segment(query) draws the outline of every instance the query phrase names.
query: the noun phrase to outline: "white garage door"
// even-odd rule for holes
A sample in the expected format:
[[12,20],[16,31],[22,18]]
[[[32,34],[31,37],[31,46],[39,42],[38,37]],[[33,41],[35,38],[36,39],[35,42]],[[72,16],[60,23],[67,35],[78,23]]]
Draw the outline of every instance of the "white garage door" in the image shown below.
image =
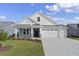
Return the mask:
[[50,38],[57,38],[57,31],[52,29],[42,29],[41,37],[43,38],[47,38],[45,37]]

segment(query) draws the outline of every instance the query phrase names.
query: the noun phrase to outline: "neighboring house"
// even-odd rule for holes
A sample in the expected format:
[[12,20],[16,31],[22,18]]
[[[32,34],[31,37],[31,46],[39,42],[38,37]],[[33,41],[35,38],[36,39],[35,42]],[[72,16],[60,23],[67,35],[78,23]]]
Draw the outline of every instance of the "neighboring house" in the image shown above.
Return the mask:
[[[38,12],[28,18],[26,18],[22,21],[20,23],[16,24],[15,29],[16,27],[15,33],[16,37],[25,38],[32,38],[30,39],[37,38],[41,38],[45,37],[52,38],[63,38],[67,36],[66,32],[67,28],[58,24],[54,21],[51,20],[41,12]],[[18,37],[17,35],[18,33]]]
[[14,22],[6,21],[0,21],[0,31],[3,32],[1,31],[8,33],[8,36],[12,36],[15,32],[15,28],[14,27],[15,23]]
[[79,24],[68,24],[67,27],[68,27],[67,31],[67,35],[70,36],[79,36]]

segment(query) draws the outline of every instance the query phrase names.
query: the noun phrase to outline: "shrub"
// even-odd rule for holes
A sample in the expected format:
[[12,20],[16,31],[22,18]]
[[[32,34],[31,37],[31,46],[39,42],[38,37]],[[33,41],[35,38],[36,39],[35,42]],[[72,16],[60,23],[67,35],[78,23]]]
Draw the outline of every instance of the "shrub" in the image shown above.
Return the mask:
[[1,40],[0,43],[0,47],[4,46],[4,44]]
[[8,34],[4,32],[0,32],[0,47],[4,46],[3,45],[3,41],[7,40],[8,38]]
[[0,32],[0,41],[4,41],[8,39],[8,34],[4,32]]

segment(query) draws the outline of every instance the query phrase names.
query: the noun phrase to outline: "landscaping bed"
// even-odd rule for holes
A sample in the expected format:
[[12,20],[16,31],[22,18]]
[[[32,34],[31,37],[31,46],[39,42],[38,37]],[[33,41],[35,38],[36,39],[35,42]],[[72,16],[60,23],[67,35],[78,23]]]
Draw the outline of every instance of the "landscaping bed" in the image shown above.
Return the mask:
[[13,47],[8,45],[6,46],[0,47],[0,52],[6,51],[12,48]]

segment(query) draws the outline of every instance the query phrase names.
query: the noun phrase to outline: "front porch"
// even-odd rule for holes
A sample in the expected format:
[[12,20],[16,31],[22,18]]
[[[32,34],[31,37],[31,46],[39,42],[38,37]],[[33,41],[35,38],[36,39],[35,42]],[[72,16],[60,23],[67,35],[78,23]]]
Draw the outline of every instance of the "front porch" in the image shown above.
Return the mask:
[[33,26],[22,24],[21,25],[17,25],[15,28],[16,32],[15,30],[15,35],[17,39],[18,37],[21,38],[25,38],[36,39],[40,39],[40,27],[38,26]]

